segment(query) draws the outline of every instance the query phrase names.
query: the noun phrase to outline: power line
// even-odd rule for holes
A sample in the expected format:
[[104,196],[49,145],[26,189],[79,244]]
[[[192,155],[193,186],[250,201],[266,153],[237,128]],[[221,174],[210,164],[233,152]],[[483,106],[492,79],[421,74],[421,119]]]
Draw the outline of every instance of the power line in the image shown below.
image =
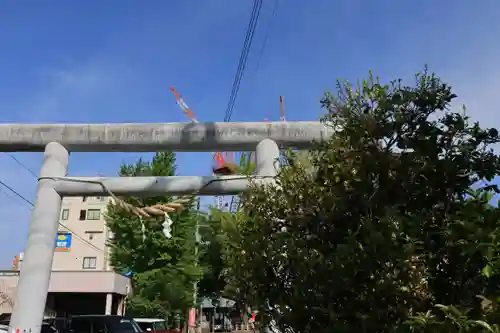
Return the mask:
[[240,56],[239,65],[235,77],[233,84],[232,90],[225,117],[224,121],[230,121],[236,100],[238,95],[241,82],[244,72],[246,66],[247,60],[251,47],[254,33],[256,28],[262,5],[262,1],[256,0],[254,4],[250,21],[248,26],[243,48]]
[[[70,232],[75,235],[77,239],[81,240],[83,242],[87,245],[97,250],[102,252],[107,255],[106,251],[96,246],[85,239],[73,231],[65,225],[59,221],[59,225],[66,229]],[[19,198],[30,205],[30,206],[34,207],[34,203],[27,199],[17,191],[8,185],[4,182],[0,180],[0,185],[2,185]],[[38,179],[38,176],[27,166],[21,162],[14,156],[10,154],[7,156],[10,156],[15,162],[26,170],[33,176]]]
[[[91,243],[79,235],[71,229],[64,224],[60,222],[58,222],[59,225],[66,229],[78,238],[78,239],[94,249],[99,251],[107,255],[107,252]],[[4,182],[0,180],[0,185],[4,186],[7,189],[19,198],[30,205],[31,207],[35,207],[33,202],[29,200],[17,191],[8,185]]]
[[225,115],[224,120],[226,122],[230,121],[236,100],[238,95],[239,89],[243,75],[246,65],[250,49],[253,41],[253,37],[256,29],[260,12],[262,5],[262,0],[255,0],[253,5],[252,12],[248,26],[242,51],[241,52],[238,67],[234,79],[230,96]]
[[31,201],[27,199],[22,195],[11,187],[2,181],[0,179],[0,185],[4,186],[6,188],[15,195],[19,198],[33,207],[34,207],[34,205]]
[[232,87],[229,99],[224,118],[224,122],[229,122],[231,119],[233,111],[235,105],[244,71],[246,66],[247,60],[251,47],[255,30],[256,29],[262,5],[262,0],[254,0],[252,11],[248,25],[246,34],[242,50],[240,56],[238,67],[234,78]]
[[256,69],[256,72],[258,72],[260,68],[261,59],[262,59],[267,43],[271,29],[274,17],[275,17],[279,1],[278,0],[274,0],[274,4],[272,10],[271,17],[269,20],[265,33],[261,49],[258,57]]
[[[0,189],[0,194],[2,194],[6,197],[15,202],[18,203],[18,201],[13,196],[9,194],[5,191],[1,190],[1,187]],[[23,207],[24,209],[24,206]]]
[[26,170],[32,175],[36,178],[38,178],[38,177],[34,171],[18,160],[14,155],[8,154],[16,163]]

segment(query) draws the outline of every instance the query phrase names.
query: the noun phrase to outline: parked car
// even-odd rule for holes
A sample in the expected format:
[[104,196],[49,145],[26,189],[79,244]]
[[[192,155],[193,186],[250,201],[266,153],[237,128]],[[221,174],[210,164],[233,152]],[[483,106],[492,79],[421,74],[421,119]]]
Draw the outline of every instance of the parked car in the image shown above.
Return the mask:
[[3,326],[5,322],[9,322],[11,317],[11,313],[1,313],[0,316],[0,322],[1,322]]
[[164,319],[156,318],[134,318],[134,319],[144,332],[148,332],[169,333],[178,332],[178,330],[174,329],[169,329],[167,323]]
[[143,331],[135,321],[130,317],[115,315],[74,315],[69,318],[68,325],[68,329],[69,333],[142,333]]

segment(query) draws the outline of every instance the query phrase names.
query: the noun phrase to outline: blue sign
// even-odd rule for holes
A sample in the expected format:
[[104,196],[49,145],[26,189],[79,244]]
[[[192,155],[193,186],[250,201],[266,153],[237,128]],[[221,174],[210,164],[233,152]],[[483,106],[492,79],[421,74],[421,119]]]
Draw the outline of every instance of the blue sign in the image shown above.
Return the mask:
[[60,252],[66,251],[70,251],[71,247],[72,239],[72,234],[70,233],[58,233],[57,235],[56,242],[56,246],[55,251],[62,251]]

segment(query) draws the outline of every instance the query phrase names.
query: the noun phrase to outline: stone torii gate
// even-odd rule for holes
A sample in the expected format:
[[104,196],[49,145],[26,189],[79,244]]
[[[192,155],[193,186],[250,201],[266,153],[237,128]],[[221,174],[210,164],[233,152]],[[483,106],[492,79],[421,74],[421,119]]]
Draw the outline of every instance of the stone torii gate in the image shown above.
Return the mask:
[[12,332],[39,333],[46,303],[62,199],[65,196],[97,196],[110,194],[106,189],[119,196],[135,195],[154,196],[166,194],[177,195],[191,194],[204,195],[234,195],[246,190],[251,180],[236,176],[212,176],[202,177],[186,176],[164,177],[67,177],[69,152],[145,152],[168,151],[194,152],[233,151],[256,151],[256,179],[273,178],[276,174],[280,148],[306,149],[311,147],[313,141],[321,141],[331,135],[331,130],[318,122],[251,122],[245,123],[211,123],[189,124],[180,123],[142,124],[0,124],[0,152],[45,152],[37,188],[35,205],[31,215],[28,236],[10,326]]

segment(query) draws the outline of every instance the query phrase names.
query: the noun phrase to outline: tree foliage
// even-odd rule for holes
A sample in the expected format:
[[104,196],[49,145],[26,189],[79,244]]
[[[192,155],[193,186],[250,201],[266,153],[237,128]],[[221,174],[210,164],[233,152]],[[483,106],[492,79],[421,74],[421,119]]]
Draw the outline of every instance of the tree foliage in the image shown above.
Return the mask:
[[[195,228],[197,216],[192,204],[178,213],[169,214],[173,222],[171,239],[166,238],[162,230],[163,217],[145,218],[140,219],[111,204],[107,209],[106,223],[115,236],[110,242],[111,252],[111,263],[119,273],[133,272],[133,294],[128,304],[128,311],[134,314],[149,317],[167,317],[174,312],[184,315],[193,302],[193,284],[201,276],[201,270],[197,265],[197,258],[195,252]],[[137,163],[121,165],[119,176],[175,176],[175,155],[170,152],[162,152],[156,154],[149,163],[140,159]],[[160,197],[131,197],[123,198],[126,202],[140,207],[169,202],[173,198],[166,196]]]
[[[232,216],[230,213],[218,210],[212,207],[208,212],[200,215],[200,233],[201,237],[200,252],[200,263],[204,270],[204,273],[199,285],[199,291],[201,296],[213,298],[222,296],[228,279],[230,278],[227,274],[227,262],[223,252],[224,246],[226,239],[226,234],[234,224],[229,224],[225,223],[227,214],[231,220]],[[255,169],[255,153],[244,152],[240,155],[238,165],[236,169],[236,173],[243,176],[249,176],[253,174]],[[232,197],[233,208],[237,208],[241,202],[242,194]]]
[[219,223],[215,222],[212,218],[212,209],[207,213],[200,214],[199,235],[200,233],[199,254],[199,261],[203,271],[203,275],[198,285],[198,290],[200,297],[216,298],[220,296],[225,287],[225,263],[222,257],[222,244],[219,239],[219,235],[221,232]]
[[450,309],[457,309],[468,332],[485,332],[499,323],[485,310],[484,299],[494,302],[499,295],[499,270],[498,223],[500,210],[486,202],[487,192],[498,189],[488,184],[499,174],[500,159],[490,147],[499,141],[497,129],[482,129],[462,112],[453,112],[449,105],[456,96],[449,85],[425,71],[416,75],[414,85],[406,86],[399,80],[384,84],[371,76],[356,88],[346,83],[338,83],[336,94],[326,93],[321,103],[327,112],[323,122],[336,131],[333,136],[299,159],[290,153],[278,176],[276,185],[255,186],[247,199],[243,201],[243,210],[232,216],[225,214],[218,219],[225,222],[224,254],[228,264],[228,290],[233,296],[257,307],[280,325],[293,328],[295,332],[465,332],[455,319],[450,319]]

